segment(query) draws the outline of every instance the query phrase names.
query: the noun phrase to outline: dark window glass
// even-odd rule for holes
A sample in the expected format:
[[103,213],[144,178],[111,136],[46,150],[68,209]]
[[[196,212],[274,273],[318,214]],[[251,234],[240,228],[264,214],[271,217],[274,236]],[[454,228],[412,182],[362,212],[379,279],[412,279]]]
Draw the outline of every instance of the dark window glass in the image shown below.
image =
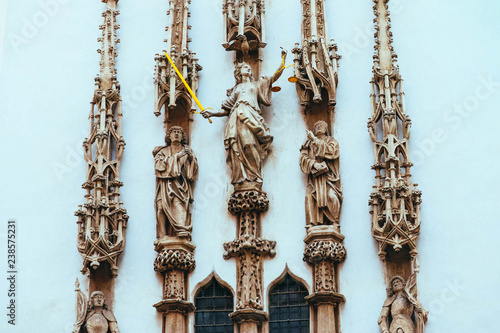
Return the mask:
[[269,306],[270,321],[269,325],[270,333],[309,333],[309,307],[305,299],[308,294],[307,290],[303,284],[295,280],[287,273],[283,280],[273,287],[270,293],[270,308]]
[[200,289],[195,299],[195,333],[233,333],[233,324],[228,315],[233,311],[233,296],[230,290],[219,284],[215,278],[211,278],[213,279],[206,285]]

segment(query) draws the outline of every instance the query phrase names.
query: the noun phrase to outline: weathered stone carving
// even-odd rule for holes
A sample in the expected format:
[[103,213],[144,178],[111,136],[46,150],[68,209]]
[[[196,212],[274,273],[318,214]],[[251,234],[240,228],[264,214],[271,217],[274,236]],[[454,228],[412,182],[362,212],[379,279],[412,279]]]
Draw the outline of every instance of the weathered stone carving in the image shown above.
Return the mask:
[[[231,170],[231,183],[235,186],[235,190],[246,190],[251,189],[260,191],[262,186],[262,162],[267,155],[273,139],[262,115],[260,104],[268,106],[271,104],[271,85],[282,75],[282,64],[274,75],[254,79],[250,65],[244,62],[237,65],[234,74],[237,83],[228,93],[229,97],[222,104],[222,112],[203,111],[202,115],[206,118],[228,116],[226,125],[224,142],[227,155],[227,162]],[[286,50],[281,53],[286,57]]]
[[266,193],[262,191],[262,165],[269,152],[273,138],[262,114],[261,105],[271,106],[271,92],[281,90],[271,86],[281,75],[284,68],[283,62],[286,58],[286,50],[282,51],[282,58],[279,69],[271,76],[260,76],[261,62],[261,49],[266,45],[264,41],[264,0],[223,0],[223,8],[225,37],[223,47],[229,51],[235,51],[235,86],[227,91],[228,98],[222,103],[222,112],[201,112],[205,118],[228,116],[225,130],[224,143],[234,191],[228,203],[228,210],[237,217],[237,239],[224,244],[224,258],[236,257],[237,271],[236,310],[230,316],[235,323],[235,333],[261,333],[263,322],[268,321],[268,315],[263,309],[263,258],[275,256],[275,242],[261,238],[261,214],[269,209],[269,202]]
[[342,243],[337,242],[333,241],[316,241],[309,244],[306,248],[304,252],[304,261],[306,261],[310,264],[320,263],[325,261],[341,263],[345,260],[346,250]]
[[228,210],[234,214],[237,214],[241,212],[248,211],[264,212],[268,210],[269,206],[269,201],[267,197],[266,193],[260,191],[252,190],[250,191],[242,191],[234,192],[231,196],[228,205]]
[[247,251],[244,250],[248,250],[251,252],[261,254],[267,254],[274,258],[275,254],[275,250],[276,242],[272,241],[246,234],[247,235],[240,235],[240,237],[231,242],[224,243],[224,251],[225,249],[224,257],[226,259]]
[[192,229],[191,216],[191,205],[193,201],[193,184],[197,176],[198,167],[196,158],[191,150],[187,145],[187,135],[180,126],[172,126],[166,131],[165,146],[158,146],[153,150],[156,185],[155,209],[157,222],[157,239],[154,243],[155,249],[158,253],[154,263],[154,269],[164,277],[163,300],[154,305],[163,315],[163,324],[164,328],[176,333],[187,333],[185,318],[195,307],[188,301],[187,280],[187,275],[196,268],[193,253],[195,246],[190,242]]
[[[120,12],[116,9],[118,0],[107,0],[104,14],[104,24],[100,26],[102,37],[97,39],[102,45],[98,51],[101,55],[100,68],[100,74],[95,79],[95,90],[91,105],[89,118],[90,122],[90,133],[83,143],[84,151],[84,157],[87,163],[87,178],[82,186],[86,191],[84,204],[74,213],[78,218],[78,242],[77,247],[83,259],[82,273],[91,273],[90,290],[95,290],[97,284],[104,290],[110,290],[110,294],[106,295],[109,301],[113,299],[112,290],[112,276],[118,275],[117,258],[124,251],[125,241],[125,230],[127,226],[128,216],[122,202],[119,201],[119,188],[124,185],[120,180],[120,161],[123,154],[125,143],[122,134],[122,119],[120,87],[116,77],[115,59],[117,55],[117,29],[120,28],[115,19]],[[94,275],[98,269],[106,281],[96,280]]]
[[337,292],[336,288],[335,273],[335,267],[333,262],[324,261],[320,261],[314,268],[315,272],[314,277],[314,281],[315,285],[314,288],[316,292]]
[[[428,312],[425,310],[412,293],[410,286],[406,284],[404,279],[400,276],[394,276],[390,281],[390,288],[388,288],[388,297],[384,303],[378,322],[380,328],[383,333],[423,333]],[[417,283],[416,280],[412,282]]]
[[338,77],[338,61],[341,57],[336,54],[337,46],[332,39],[327,45],[326,26],[324,8],[324,0],[312,1],[302,0],[303,13],[302,30],[302,43],[301,48],[298,43],[292,51],[295,55],[294,64],[294,76],[288,80],[296,83],[297,92],[302,105],[306,107],[310,106],[311,102],[318,103],[323,100],[322,93],[323,88],[326,91],[329,104],[332,110],[336,103],[336,93]]
[[113,313],[108,308],[104,294],[100,291],[95,291],[92,293],[88,302],[86,296],[79,288],[79,283],[77,278],[75,285],[75,290],[77,294],[76,313],[77,320],[73,327],[72,333],[119,333],[117,322]]
[[[386,281],[393,287],[389,279],[396,275],[401,275],[400,281],[411,277],[413,284],[413,299],[417,300],[416,276],[419,269],[417,257],[416,241],[420,232],[421,219],[420,215],[421,193],[411,181],[410,169],[412,165],[409,155],[409,142],[411,121],[406,112],[402,82],[397,61],[397,56],[392,45],[392,36],[388,6],[388,0],[374,0],[374,5],[376,40],[373,71],[374,76],[371,82],[372,90],[371,95],[372,115],[368,122],[368,130],[375,149],[375,163],[372,168],[376,173],[376,181],[369,202],[371,206],[372,234],[379,244],[379,256],[385,265]],[[411,330],[406,326],[401,328],[406,332],[424,332],[424,319],[418,331]],[[397,328],[391,328],[389,332],[396,332]]]
[[265,38],[264,20],[265,12],[265,5],[264,0],[223,0],[223,7],[225,39],[223,45],[224,48],[229,51],[236,51],[245,59],[250,58],[250,52],[257,51],[260,59],[260,48],[266,47]]
[[262,263],[259,254],[253,253],[247,251],[239,255],[237,270],[237,278],[239,283],[237,285],[237,298],[236,309],[249,309],[247,308],[262,310],[263,306],[262,274]]
[[173,126],[167,131],[165,141],[167,145],[156,147],[153,152],[155,162],[156,190],[155,207],[157,222],[157,239],[161,240],[169,236],[177,236],[181,238],[191,238],[192,223],[191,222],[191,205],[193,201],[193,182],[197,179],[198,166],[196,158],[193,152],[187,145],[187,138],[186,134],[181,127]]
[[332,137],[327,134],[328,124],[323,121],[317,121],[314,126],[314,133],[307,131],[307,139],[301,149],[300,166],[303,172],[308,175],[308,181],[306,193],[306,226],[325,225],[333,225],[339,229],[339,223],[342,200],[342,191],[339,168],[339,149],[337,141]]
[[[169,62],[163,51],[161,54],[156,54],[155,59],[156,64],[154,77],[155,89],[155,115],[159,116],[164,105],[168,105],[165,111],[165,121],[168,123],[172,122],[183,127],[189,133],[189,121],[192,120],[192,111],[195,107],[193,99]],[[170,18],[170,22],[166,29],[169,33],[169,38],[164,41],[167,43],[166,49],[170,57],[177,67],[192,90],[196,93],[199,82],[199,71],[203,69],[199,64],[195,54],[189,50],[188,43],[192,41],[188,36],[188,30],[192,28],[188,23],[190,0],[173,0],[169,2],[170,6],[167,13]]]
[[[194,99],[164,52],[155,56],[156,61],[154,78],[155,90],[154,114],[158,117],[165,105],[166,145],[157,147],[153,151],[156,182],[155,205],[157,236],[154,246],[158,254],[153,265],[156,271],[164,276],[163,299],[153,306],[162,313],[163,327],[162,331],[174,333],[188,333],[187,318],[190,312],[194,311],[194,305],[188,301],[188,274],[196,267],[193,254],[195,247],[190,241],[192,228],[191,215],[191,207],[193,200],[193,185],[197,178],[198,166],[195,155],[188,145],[192,115],[195,110]],[[198,72],[202,69],[195,54],[189,50],[188,45],[191,40],[188,36],[188,30],[192,28],[188,24],[190,0],[169,0],[169,25],[165,28],[169,33],[169,38],[165,39],[168,55],[194,93],[198,90],[199,77]]]
[[191,252],[181,249],[168,249],[164,248],[157,256],[154,263],[154,267],[155,271],[160,272],[164,272],[168,270],[178,270],[190,272],[195,269],[195,262],[193,254]]

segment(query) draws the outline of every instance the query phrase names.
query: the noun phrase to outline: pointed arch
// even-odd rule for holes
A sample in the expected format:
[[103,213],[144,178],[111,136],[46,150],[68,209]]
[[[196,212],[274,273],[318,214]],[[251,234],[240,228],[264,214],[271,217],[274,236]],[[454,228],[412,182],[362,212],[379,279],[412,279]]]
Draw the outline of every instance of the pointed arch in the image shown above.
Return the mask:
[[284,272],[276,279],[270,285],[268,289],[269,309],[269,333],[309,333],[310,329],[310,321],[309,306],[305,298],[309,293],[309,289],[304,280],[296,276],[290,271],[286,265]]
[[232,333],[234,328],[234,324],[228,315],[234,311],[234,292],[230,286],[224,281],[213,271],[206,279],[197,284],[193,292],[193,297],[196,309],[194,315],[194,333],[201,333],[215,332],[214,329],[218,332],[225,333]]

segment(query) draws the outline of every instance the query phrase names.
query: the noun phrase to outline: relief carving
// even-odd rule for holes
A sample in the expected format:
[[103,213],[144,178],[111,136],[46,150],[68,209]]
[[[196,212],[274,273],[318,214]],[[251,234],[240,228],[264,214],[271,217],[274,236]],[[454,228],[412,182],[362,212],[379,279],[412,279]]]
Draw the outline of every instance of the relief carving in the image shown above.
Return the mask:
[[340,230],[339,222],[342,202],[342,189],[339,168],[339,149],[338,142],[332,137],[327,134],[328,124],[323,121],[319,121],[314,124],[313,132],[307,130],[307,139],[301,148],[300,165],[302,171],[308,175],[308,178],[305,203],[306,211],[306,223],[307,227],[319,225],[332,225]]
[[238,262],[238,276],[237,299],[236,309],[246,309],[250,308],[255,309],[263,309],[262,300],[262,287],[261,282],[262,278],[261,263],[261,259],[259,255],[254,253],[247,252],[240,255]]
[[315,285],[314,292],[336,292],[335,269],[334,263],[326,261],[321,261],[314,266],[314,281]]
[[184,272],[182,271],[171,270],[166,272],[164,280],[165,285],[164,288],[164,299],[185,299],[185,292],[184,287],[185,283],[184,278]]
[[[267,106],[271,106],[271,85],[282,75],[282,64],[274,75],[257,78],[253,77],[252,68],[244,62],[237,65],[234,74],[237,83],[228,93],[228,98],[222,104],[222,112],[203,111],[202,115],[206,118],[215,117],[228,117],[225,130],[224,142],[227,155],[227,162],[231,171],[231,183],[235,186],[235,190],[262,190],[262,164],[269,151],[273,139],[268,126],[262,116],[261,104]],[[283,56],[286,57],[286,51],[282,51]]]
[[193,184],[197,177],[198,167],[197,160],[192,151],[187,144],[187,136],[181,127],[173,126],[167,131],[165,141],[167,145],[156,147],[153,152],[155,162],[156,190],[155,207],[157,222],[157,239],[161,240],[171,236],[190,239],[192,230],[191,215],[191,205],[193,201]]
[[86,296],[79,288],[79,283],[77,279],[75,286],[76,286],[75,290],[77,293],[76,315],[77,319],[73,327],[72,333],[120,333],[115,316],[108,308],[104,294],[100,291],[95,291],[92,293],[88,302]]
[[428,314],[412,293],[410,286],[406,284],[404,279],[399,276],[394,276],[390,282],[390,288],[388,288],[388,296],[383,306],[378,322],[380,328],[383,333],[423,333]]

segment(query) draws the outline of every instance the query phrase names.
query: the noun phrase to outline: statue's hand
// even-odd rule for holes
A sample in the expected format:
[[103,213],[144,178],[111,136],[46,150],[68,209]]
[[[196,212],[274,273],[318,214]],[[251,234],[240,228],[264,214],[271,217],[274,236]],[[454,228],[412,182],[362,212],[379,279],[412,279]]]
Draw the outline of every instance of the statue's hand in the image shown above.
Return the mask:
[[185,148],[184,150],[184,154],[187,155],[189,161],[191,161],[193,158],[193,153],[191,149],[189,148]]
[[209,111],[202,111],[201,114],[203,117],[207,119],[213,116],[213,113]]

